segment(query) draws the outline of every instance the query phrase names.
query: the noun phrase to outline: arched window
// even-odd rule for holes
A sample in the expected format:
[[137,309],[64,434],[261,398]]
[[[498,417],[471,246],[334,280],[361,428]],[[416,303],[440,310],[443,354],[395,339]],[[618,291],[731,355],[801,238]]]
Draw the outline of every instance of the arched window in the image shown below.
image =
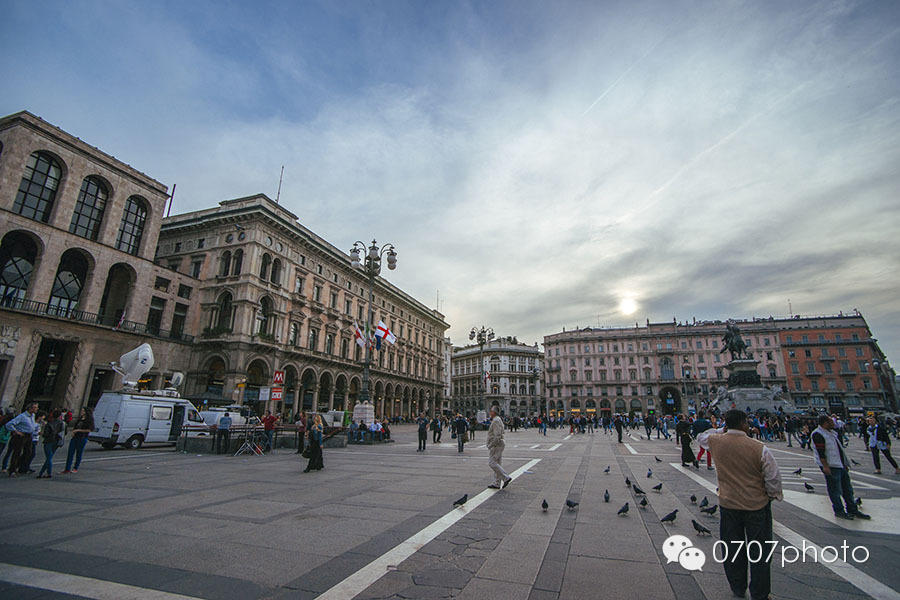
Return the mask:
[[207,368],[207,379],[206,392],[217,397],[221,397],[225,381],[225,373],[226,367],[224,362],[221,358],[215,357],[211,359]]
[[272,283],[276,284],[280,284],[281,270],[281,266],[282,264],[280,259],[276,258],[272,263],[271,270],[271,275],[270,279]]
[[230,292],[225,292],[219,296],[217,303],[217,320],[215,324],[215,327],[220,330],[231,330],[232,328],[233,307],[232,300],[232,296]]
[[233,254],[233,258],[232,275],[238,275],[241,273],[243,257],[243,252],[241,249],[237,249]]
[[674,365],[669,357],[663,357],[660,363],[660,378],[664,380],[670,380],[675,378],[674,371]]
[[269,269],[271,264],[271,256],[267,253],[263,255],[260,268],[259,277],[264,280],[268,280]]
[[34,241],[20,232],[10,232],[4,237],[0,246],[0,306],[16,306],[24,300],[37,257],[38,249]]
[[268,297],[264,297],[260,300],[258,316],[257,317],[258,325],[257,334],[269,334],[272,322],[272,301]]
[[230,267],[231,267],[232,255],[230,251],[225,251],[222,256],[221,259],[219,276],[223,277],[228,276]]
[[88,262],[82,253],[76,250],[69,249],[61,257],[48,304],[48,313],[61,316],[65,316],[77,306],[88,273]]
[[139,250],[143,232],[147,216],[147,206],[145,201],[141,198],[137,196],[130,196],[126,202],[124,213],[116,244],[117,249],[133,255],[137,255]]
[[98,238],[109,191],[101,179],[92,175],[83,180],[70,225],[69,231],[81,237],[96,241]]
[[62,174],[62,170],[60,164],[48,154],[43,152],[34,152],[29,157],[24,174],[21,180],[14,206],[14,211],[26,217],[46,223],[49,219]]

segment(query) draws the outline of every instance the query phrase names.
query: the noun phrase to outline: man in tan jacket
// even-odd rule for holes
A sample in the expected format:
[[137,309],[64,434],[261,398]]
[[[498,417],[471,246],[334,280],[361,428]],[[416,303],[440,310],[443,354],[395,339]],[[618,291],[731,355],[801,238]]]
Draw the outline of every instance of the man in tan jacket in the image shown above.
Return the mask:
[[[751,438],[747,414],[739,410],[730,410],[725,413],[725,428],[710,429],[698,435],[698,442],[716,457],[720,512],[720,539],[726,543],[728,551],[723,567],[734,596],[744,598],[748,587],[748,561],[750,575],[749,590],[753,600],[768,599],[771,588],[771,577],[769,560],[773,529],[771,503],[773,499],[783,500],[783,493],[779,470],[772,453],[762,442]],[[752,561],[747,559],[749,542],[757,542],[763,550],[761,560],[755,547],[752,553]]]
[[501,489],[507,487],[512,480],[510,476],[501,468],[502,455],[505,445],[503,438],[504,432],[504,424],[498,414],[496,405],[490,408],[491,422],[489,427],[486,445],[489,451],[489,458],[488,465],[495,474],[495,481],[487,487],[494,489]]

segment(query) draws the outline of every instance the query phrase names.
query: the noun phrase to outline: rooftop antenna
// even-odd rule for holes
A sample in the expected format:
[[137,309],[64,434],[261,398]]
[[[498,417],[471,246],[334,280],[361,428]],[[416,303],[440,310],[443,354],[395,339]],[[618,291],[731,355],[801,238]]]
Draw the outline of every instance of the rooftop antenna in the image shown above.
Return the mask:
[[171,212],[172,205],[174,201],[175,190],[177,186],[177,184],[173,184],[172,188],[172,192],[170,196],[169,197],[169,203],[168,208],[166,213],[166,217],[169,217]]
[[282,165],[281,170],[276,198],[276,203],[279,203],[280,195],[282,184],[284,169],[284,165]]

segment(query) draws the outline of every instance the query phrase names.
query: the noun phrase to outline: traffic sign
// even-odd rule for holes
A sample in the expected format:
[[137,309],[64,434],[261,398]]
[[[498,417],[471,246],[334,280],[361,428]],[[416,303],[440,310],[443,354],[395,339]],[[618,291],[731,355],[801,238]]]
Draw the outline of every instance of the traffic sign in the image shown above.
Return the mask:
[[284,378],[285,372],[282,370],[275,370],[273,376],[273,384],[284,384]]
[[270,397],[272,401],[281,401],[283,398],[283,387],[271,387]]

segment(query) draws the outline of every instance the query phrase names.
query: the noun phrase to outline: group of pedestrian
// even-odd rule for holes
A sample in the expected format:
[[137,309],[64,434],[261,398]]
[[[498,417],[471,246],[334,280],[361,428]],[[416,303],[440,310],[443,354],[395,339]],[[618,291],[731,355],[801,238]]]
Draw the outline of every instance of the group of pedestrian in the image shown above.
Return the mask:
[[4,451],[2,465],[9,478],[35,473],[32,464],[40,444],[44,453],[44,462],[37,474],[37,478],[53,478],[53,459],[57,451],[64,446],[67,435],[72,434],[68,446],[66,465],[61,474],[77,473],[82,461],[84,448],[94,427],[92,412],[90,408],[83,408],[78,419],[72,424],[71,413],[62,409],[54,409],[49,412],[39,411],[37,403],[29,403],[19,415],[7,413],[0,420],[0,454]]

